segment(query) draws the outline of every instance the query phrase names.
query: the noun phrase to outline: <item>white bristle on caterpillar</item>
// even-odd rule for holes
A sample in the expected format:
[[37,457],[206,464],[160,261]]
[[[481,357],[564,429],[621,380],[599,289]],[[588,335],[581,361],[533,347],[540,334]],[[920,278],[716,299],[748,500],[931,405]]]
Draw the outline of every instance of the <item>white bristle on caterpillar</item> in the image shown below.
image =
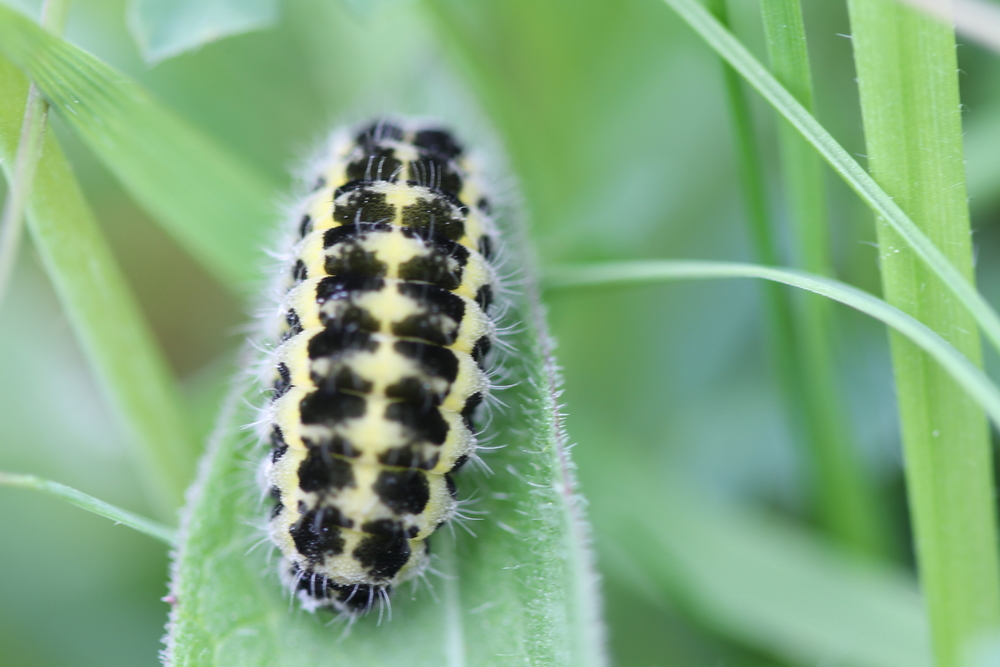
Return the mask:
[[422,574],[428,563],[427,537],[457,513],[456,488],[451,476],[475,452],[477,441],[472,414],[490,391],[484,360],[497,330],[489,314],[497,279],[490,260],[496,237],[481,172],[446,128],[421,120],[381,119],[339,132],[315,175],[315,187],[293,221],[295,241],[281,279],[279,305],[271,328],[268,373],[273,392],[261,423],[272,446],[262,474],[275,501],[269,524],[270,537],[281,552],[283,578],[308,610],[323,608],[350,614],[363,613],[399,583]]

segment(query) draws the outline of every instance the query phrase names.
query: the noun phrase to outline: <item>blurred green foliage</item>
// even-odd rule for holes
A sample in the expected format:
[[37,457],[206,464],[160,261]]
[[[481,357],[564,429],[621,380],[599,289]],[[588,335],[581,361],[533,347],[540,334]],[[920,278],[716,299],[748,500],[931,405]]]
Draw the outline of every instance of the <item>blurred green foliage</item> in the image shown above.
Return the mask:
[[[140,81],[165,103],[287,192],[292,171],[335,124],[374,112],[424,112],[474,129],[480,108],[493,123],[511,162],[511,194],[521,192],[541,263],[626,258],[750,259],[717,58],[657,0],[488,2],[384,0],[374,3],[286,0],[276,28],[223,40],[148,68],[129,36],[121,0],[77,0],[66,37]],[[582,489],[591,505],[614,661],[620,665],[776,665],[788,654],[733,640],[698,622],[661,587],[630,567],[660,554],[657,544],[620,537],[629,517],[658,518],[661,484],[682,476],[699,502],[725,501],[755,506],[808,524],[806,476],[787,423],[765,342],[759,285],[714,282],[554,295],[548,307],[566,379],[565,399]],[[160,543],[45,497],[0,488],[0,665],[16,667],[154,665],[165,618],[166,553]],[[52,478],[129,509],[149,513],[127,460],[124,439],[104,406],[29,244],[0,317],[0,468]],[[247,308],[182,251],[124,192],[107,170],[54,120],[85,190],[177,375],[187,386],[192,416],[203,432],[211,422],[231,354],[241,342]],[[884,331],[869,321],[838,308],[834,339],[841,386],[856,434],[896,527],[891,539],[901,564],[911,560],[903,497],[893,388]],[[959,49],[981,290],[1000,296],[999,263],[1000,166],[984,146],[1000,132],[998,57],[966,44]],[[850,151],[864,152],[845,9],[839,2],[805,1],[816,92],[816,116]],[[878,281],[871,217],[839,181],[829,178],[838,277],[875,292]],[[733,3],[735,30],[760,56],[764,51],[755,3]],[[774,167],[774,115],[757,104],[761,140]],[[632,487],[625,512],[601,510],[619,505],[624,487]],[[768,197],[780,200],[775,168]]]

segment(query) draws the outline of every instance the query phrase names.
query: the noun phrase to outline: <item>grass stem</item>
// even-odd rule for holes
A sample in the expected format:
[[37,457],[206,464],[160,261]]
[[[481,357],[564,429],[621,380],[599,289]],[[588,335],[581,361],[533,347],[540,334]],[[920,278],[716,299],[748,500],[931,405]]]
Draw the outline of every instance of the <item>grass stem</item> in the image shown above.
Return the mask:
[[[723,60],[722,74],[732,127],[738,171],[752,250],[758,262],[770,266],[778,266],[782,264],[775,232],[770,221],[774,219],[768,208],[764,162],[758,146],[751,108],[742,79],[737,71]],[[796,415],[801,413],[800,379],[794,363],[798,355],[790,295],[778,285],[769,282],[762,286],[768,314],[770,353],[789,422],[798,425]],[[709,0],[707,6],[724,26],[729,26],[728,0]]]
[[828,298],[853,308],[882,322],[908,339],[935,359],[943,368],[1000,429],[1000,388],[988,378],[981,368],[964,356],[947,341],[918,320],[867,292],[833,279],[796,270],[740,263],[684,260],[653,260],[643,261],[606,262],[555,266],[545,272],[546,290],[657,284],[667,281],[742,278],[760,278],[799,288]]
[[[939,364],[905,338],[890,335],[903,442],[908,495],[920,579],[928,607],[936,666],[951,667],[967,664],[975,642],[1000,630],[1000,561],[998,557],[992,455],[988,431],[981,407],[969,398]],[[967,286],[974,285],[970,230],[965,184],[954,33],[951,27],[892,0],[848,0],[869,164],[874,179],[942,252]],[[954,300],[952,288],[918,259],[896,229],[880,216],[877,225],[885,300],[926,324],[976,364],[981,365],[980,339],[974,318]]]
[[[886,531],[880,518],[875,490],[857,450],[837,384],[832,336],[833,316],[828,300],[807,295],[796,302],[795,321],[796,345],[790,352],[797,375],[795,396],[802,413],[798,421],[803,438],[810,451],[815,506],[820,522],[839,542],[857,553],[875,555],[886,552]],[[779,131],[782,172],[790,220],[794,230],[794,264],[816,274],[833,276],[831,241],[821,160],[815,151],[789,123],[781,121]],[[768,50],[775,77],[807,111],[812,112],[813,89],[804,23],[799,0],[761,0],[761,10]]]
[[[99,388],[122,425],[151,510],[160,520],[171,521],[181,503],[194,466],[196,449],[190,438],[173,376],[85,199],[72,170],[49,126],[45,131],[34,185],[26,207],[26,222],[41,263],[63,307],[67,319],[97,379]],[[0,166],[10,180],[29,83],[6,58],[0,57]]]
[[[40,156],[48,106],[36,85],[32,83],[29,89],[11,181],[11,185],[0,216],[0,306],[7,291],[17,261],[24,224],[24,214],[31,191],[36,167]],[[65,25],[71,0],[44,0],[40,25],[56,34],[61,33]]]
[[169,546],[174,546],[176,539],[176,530],[165,525],[112,505],[67,486],[31,475],[17,474],[0,471],[0,486],[5,486],[36,490],[61,499],[88,511],[107,518],[155,538]]
[[876,214],[882,216],[973,316],[976,322],[996,349],[1000,350],[1000,315],[975,288],[965,274],[954,266],[945,255],[857,162],[775,78],[759,61],[696,0],[663,0],[667,4],[781,114],[793,125],[834,170]]

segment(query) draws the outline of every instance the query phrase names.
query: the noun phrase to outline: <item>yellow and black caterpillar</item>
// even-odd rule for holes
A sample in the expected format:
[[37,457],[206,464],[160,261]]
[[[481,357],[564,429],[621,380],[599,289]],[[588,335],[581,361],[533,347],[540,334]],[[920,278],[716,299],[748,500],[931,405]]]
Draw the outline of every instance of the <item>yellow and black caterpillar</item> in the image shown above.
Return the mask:
[[490,260],[495,234],[479,173],[451,133],[434,124],[416,120],[382,119],[337,134],[310,197],[295,222],[297,239],[284,275],[278,316],[272,326],[275,348],[272,356],[273,392],[265,420],[272,448],[263,473],[275,502],[269,525],[270,536],[283,554],[282,574],[306,608],[362,613],[400,582],[423,573],[428,561],[427,537],[456,513],[456,489],[452,476],[476,450],[473,414],[489,390],[483,362],[496,330],[488,314],[496,285]]

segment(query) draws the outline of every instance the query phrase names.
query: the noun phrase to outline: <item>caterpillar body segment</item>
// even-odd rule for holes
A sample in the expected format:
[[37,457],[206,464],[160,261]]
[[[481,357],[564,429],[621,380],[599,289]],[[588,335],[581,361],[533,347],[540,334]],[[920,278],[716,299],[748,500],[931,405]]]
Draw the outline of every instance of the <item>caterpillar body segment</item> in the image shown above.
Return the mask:
[[282,281],[282,299],[271,329],[275,347],[270,364],[273,390],[265,421],[271,449],[263,472],[274,502],[269,524],[270,536],[281,552],[283,576],[307,609],[327,608],[351,614],[362,613],[397,584],[423,573],[428,563],[428,537],[456,513],[456,488],[452,476],[476,450],[475,410],[489,392],[485,362],[496,329],[489,315],[496,283],[490,259],[496,238],[478,171],[450,132],[425,121],[383,119],[338,133],[294,230],[297,239]]

